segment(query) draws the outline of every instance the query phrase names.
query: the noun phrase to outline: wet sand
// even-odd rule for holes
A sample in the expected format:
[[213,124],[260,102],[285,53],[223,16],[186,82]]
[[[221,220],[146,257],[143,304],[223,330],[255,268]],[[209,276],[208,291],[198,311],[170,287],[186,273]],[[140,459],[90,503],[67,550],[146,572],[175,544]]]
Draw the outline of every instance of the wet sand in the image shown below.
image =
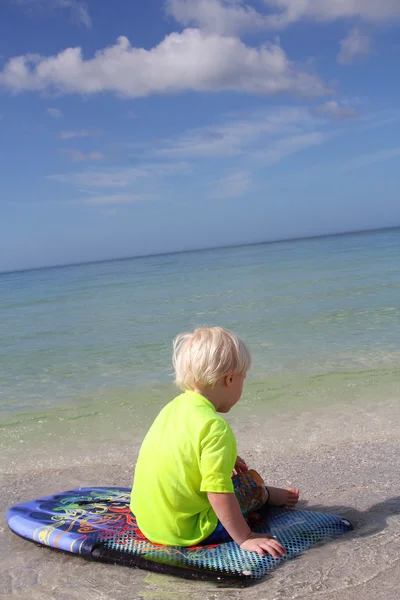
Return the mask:
[[398,600],[400,584],[400,405],[397,398],[374,403],[342,404],[300,412],[293,411],[267,418],[248,412],[245,417],[232,415],[231,422],[237,436],[240,454],[273,485],[296,485],[303,492],[300,507],[340,514],[352,521],[355,527],[354,531],[310,550],[295,560],[286,562],[269,577],[246,589],[220,587],[213,583],[191,582],[134,569],[87,562],[79,558],[38,547],[19,538],[8,530],[4,514],[10,505],[73,487],[89,485],[130,485],[133,465],[139,446],[137,436],[130,445],[126,440],[83,445],[79,448],[64,445],[60,455],[55,442],[53,454],[49,454],[48,446],[23,452],[18,447],[7,453],[7,460],[2,462],[0,528],[0,600],[27,600],[102,600],[137,599],[212,600],[216,599],[271,600],[301,599],[346,600]]

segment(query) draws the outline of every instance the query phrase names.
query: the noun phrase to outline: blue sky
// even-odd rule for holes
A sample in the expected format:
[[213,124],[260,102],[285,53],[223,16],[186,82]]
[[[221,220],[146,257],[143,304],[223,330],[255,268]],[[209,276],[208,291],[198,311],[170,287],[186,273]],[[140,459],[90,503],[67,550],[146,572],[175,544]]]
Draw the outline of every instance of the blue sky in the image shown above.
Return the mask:
[[400,1],[392,0],[190,0],[3,0],[0,9],[0,270],[6,270],[214,246],[400,225],[400,103]]

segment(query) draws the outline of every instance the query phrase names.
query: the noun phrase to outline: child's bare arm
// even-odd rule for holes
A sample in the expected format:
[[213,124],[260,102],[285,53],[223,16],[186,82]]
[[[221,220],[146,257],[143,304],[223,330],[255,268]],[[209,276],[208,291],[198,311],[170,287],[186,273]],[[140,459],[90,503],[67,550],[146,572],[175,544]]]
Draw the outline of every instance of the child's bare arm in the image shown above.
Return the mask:
[[218,493],[210,492],[207,494],[211,505],[218,518],[226,530],[235,542],[243,549],[252,552],[256,552],[262,556],[267,552],[275,558],[285,555],[285,550],[281,544],[271,536],[264,534],[258,534],[252,533],[241,512],[240,506],[234,493]]
[[234,493],[210,493],[207,494],[211,505],[220,521],[229,534],[239,545],[247,539],[248,539],[252,532],[242,515],[240,507],[236,497]]

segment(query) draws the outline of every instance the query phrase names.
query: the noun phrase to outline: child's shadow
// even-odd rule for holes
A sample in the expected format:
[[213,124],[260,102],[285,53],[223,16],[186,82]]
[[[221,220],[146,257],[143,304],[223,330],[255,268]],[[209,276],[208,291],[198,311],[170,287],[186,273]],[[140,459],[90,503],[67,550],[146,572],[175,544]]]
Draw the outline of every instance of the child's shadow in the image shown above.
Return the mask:
[[365,537],[373,535],[385,529],[388,525],[387,520],[389,517],[400,514],[400,496],[387,499],[372,506],[365,511],[360,511],[354,508],[340,505],[329,506],[321,505],[309,505],[307,501],[300,501],[297,509],[317,512],[335,514],[343,517],[347,519],[352,523],[354,530],[347,535],[347,539],[355,537]]

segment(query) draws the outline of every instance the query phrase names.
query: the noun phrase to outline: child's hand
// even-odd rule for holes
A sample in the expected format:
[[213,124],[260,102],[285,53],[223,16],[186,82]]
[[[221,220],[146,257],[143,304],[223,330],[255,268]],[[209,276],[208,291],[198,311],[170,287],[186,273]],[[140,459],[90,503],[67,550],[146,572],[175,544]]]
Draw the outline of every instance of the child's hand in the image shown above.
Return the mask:
[[238,456],[236,460],[234,468],[234,472],[237,474],[243,473],[249,470],[247,465],[245,461],[239,456]]
[[260,556],[264,556],[267,551],[273,558],[277,559],[281,556],[285,556],[286,552],[285,548],[273,537],[265,534],[260,534],[252,533],[248,539],[243,542],[240,546],[241,549],[251,552],[257,552]]

